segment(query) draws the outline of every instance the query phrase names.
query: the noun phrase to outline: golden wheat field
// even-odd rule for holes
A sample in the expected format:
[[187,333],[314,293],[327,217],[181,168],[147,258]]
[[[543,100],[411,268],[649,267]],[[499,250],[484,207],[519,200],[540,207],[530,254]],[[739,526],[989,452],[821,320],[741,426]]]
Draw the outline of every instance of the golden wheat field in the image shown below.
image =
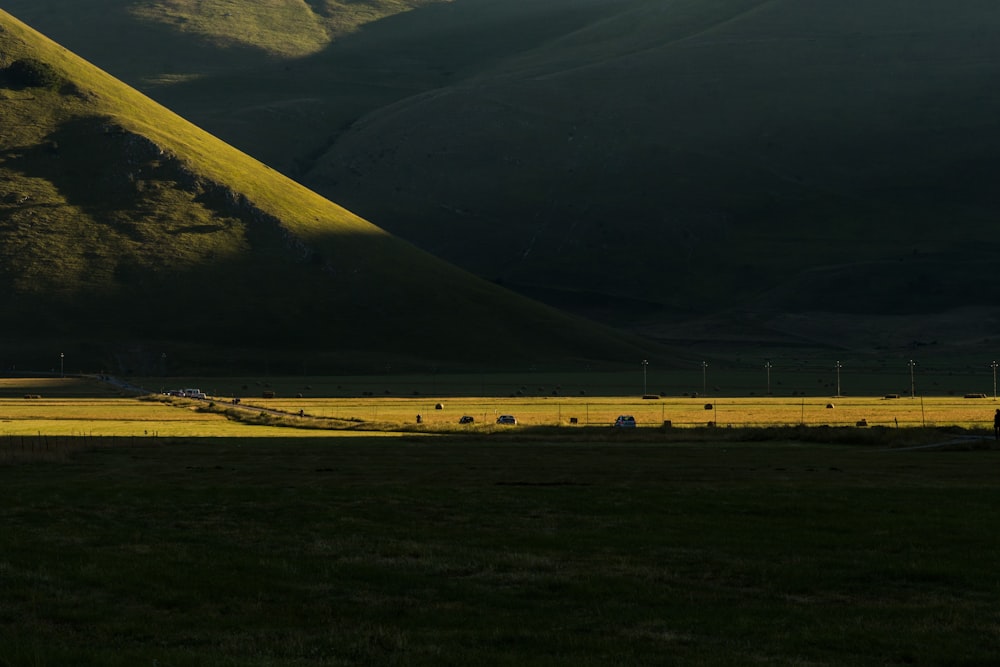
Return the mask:
[[42,378],[0,378],[0,437],[32,436],[91,437],[254,437],[311,435],[305,431],[262,425],[251,425],[228,419],[225,415],[203,410],[205,406],[192,402],[169,403],[123,396],[121,391],[110,384],[96,381],[92,378],[66,377],[46,377]]
[[[246,398],[236,407],[229,397],[219,396],[204,401],[158,397],[128,397],[99,384],[65,378],[0,379],[0,437],[4,435],[226,437],[310,436],[342,433],[346,427],[366,423],[365,434],[389,433],[402,428],[412,431],[420,419],[421,431],[494,428],[499,415],[513,415],[518,426],[563,426],[569,428],[610,426],[619,415],[632,415],[639,427],[718,427],[815,426],[957,426],[965,428],[990,428],[998,403],[990,397],[840,397],[671,397],[649,400],[625,397],[480,397]],[[235,409],[242,416],[307,416],[309,428],[297,429],[295,419],[257,424],[231,418]],[[473,423],[460,425],[461,417],[472,417]]]
[[848,426],[863,421],[870,426],[960,426],[968,428],[990,427],[997,404],[991,399],[967,399],[951,397],[925,397],[889,399],[877,397],[825,398],[667,398],[656,400],[626,399],[619,397],[593,397],[586,400],[570,398],[467,398],[454,399],[380,398],[358,399],[247,399],[244,404],[296,413],[300,410],[313,417],[413,424],[419,414],[423,425],[456,424],[462,416],[471,416],[477,424],[493,424],[500,415],[514,415],[519,425],[540,425],[591,426],[612,424],[618,415],[633,415],[639,427],[659,427],[668,421],[674,427],[715,426],[751,427],[788,425],[829,426]]

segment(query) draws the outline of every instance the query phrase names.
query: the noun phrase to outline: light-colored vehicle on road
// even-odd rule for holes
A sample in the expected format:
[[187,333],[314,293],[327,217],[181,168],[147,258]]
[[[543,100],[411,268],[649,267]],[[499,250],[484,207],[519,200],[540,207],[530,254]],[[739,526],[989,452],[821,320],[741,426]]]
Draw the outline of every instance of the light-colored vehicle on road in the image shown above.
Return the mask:
[[619,415],[616,419],[613,425],[614,428],[636,428],[636,422],[634,416],[630,415]]

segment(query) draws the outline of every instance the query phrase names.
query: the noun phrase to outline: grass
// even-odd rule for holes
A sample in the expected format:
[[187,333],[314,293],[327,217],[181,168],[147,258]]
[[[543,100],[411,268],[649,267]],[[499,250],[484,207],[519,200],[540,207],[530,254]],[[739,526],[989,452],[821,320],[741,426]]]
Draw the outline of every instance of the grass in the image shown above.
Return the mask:
[[[969,51],[975,35],[995,30],[991,13],[968,7],[943,10],[929,0],[900,19],[875,2],[860,14],[832,5],[812,14],[789,2],[677,2],[664,9],[645,2],[495,2],[409,3],[260,3],[233,13],[223,2],[145,2],[141,20],[124,2],[80,3],[12,2],[12,6],[74,48],[94,49],[94,59],[249,152],[438,255],[539,298],[665,340],[715,353],[810,353],[931,352],[956,358],[972,350],[990,359],[994,303],[972,288],[996,273],[988,236],[991,205],[982,198],[990,177],[979,156],[990,149],[968,139],[991,119],[993,100],[980,95],[997,60],[994,51]],[[412,298],[395,292],[419,261],[380,246],[353,247],[358,222],[272,177],[132,100],[103,91],[151,119],[143,133],[169,128],[175,154],[202,163],[210,180],[230,188],[235,178],[254,206],[287,221],[301,239],[315,230],[315,218],[338,221],[339,233],[307,244],[345,276],[365,275],[322,291],[324,304],[288,300],[298,289],[266,289],[248,310],[205,293],[177,298],[172,281],[135,313],[150,347],[161,347],[163,310],[225,313],[225,338],[266,344],[288,333],[244,324],[255,308],[326,325],[337,334],[339,357],[315,343],[299,358],[283,357],[285,369],[326,354],[324,370],[339,371],[360,356],[368,372],[389,361],[419,363],[433,345],[469,361],[502,360],[551,337],[521,336],[473,321],[497,295],[484,284],[457,298],[454,274],[439,276]],[[241,256],[243,220],[221,220],[177,193],[158,191],[150,177],[148,207],[166,212],[163,230],[187,229],[170,243],[178,263],[210,267],[186,279],[233,293],[226,276],[264,273],[264,288],[304,278],[284,263],[212,263],[211,257]],[[44,243],[39,230],[57,229],[50,186],[35,181],[46,222],[17,240],[33,267],[57,265],[59,273],[35,272],[39,284],[53,285],[52,274],[91,279],[115,273],[111,260],[94,269],[75,243]],[[107,257],[135,252],[119,282],[152,262],[125,233],[107,244]],[[297,58],[275,55],[275,43],[304,53],[320,38],[315,26],[340,37],[320,52]],[[369,357],[355,353],[401,320],[410,330]],[[623,359],[591,331],[583,356]],[[393,266],[380,284],[360,257],[376,257]],[[225,40],[242,21],[275,29],[269,35],[238,27],[246,45]],[[244,373],[255,347],[248,342],[231,372]],[[478,346],[453,332],[497,332]],[[90,216],[73,202],[64,211],[69,222]],[[160,350],[148,349],[142,373],[155,368]],[[96,44],[86,35],[119,34],[117,42]],[[40,321],[58,308],[39,308],[25,321]],[[507,320],[552,320],[537,311]],[[370,328],[344,340],[357,322],[372,322]],[[28,109],[23,117],[47,119],[48,110]],[[964,230],[942,236],[941,219]],[[649,91],[648,80],[671,81],[663,90]],[[162,235],[150,233],[146,247],[161,247]],[[548,331],[582,330],[578,321]],[[443,325],[457,311],[469,320]],[[974,164],[968,178],[955,164]],[[510,356],[494,348],[510,341]],[[276,247],[272,235],[257,245]]]
[[[618,414],[633,414],[643,426],[659,426],[670,419],[674,426],[705,426],[709,421],[721,426],[813,425],[852,426],[864,419],[870,426],[932,426],[958,425],[965,428],[987,428],[997,405],[993,401],[989,370],[960,365],[921,370],[916,386],[931,388],[909,399],[909,376],[886,365],[842,368],[843,385],[852,387],[852,395],[836,397],[835,370],[823,364],[798,361],[798,365],[772,368],[774,394],[767,396],[763,371],[734,365],[712,365],[708,394],[701,394],[701,369],[680,371],[658,368],[648,373],[648,388],[656,387],[657,400],[640,400],[643,378],[640,371],[547,372],[458,374],[386,374],[366,376],[273,376],[250,378],[135,378],[134,382],[154,392],[193,385],[219,397],[240,397],[243,403],[314,416],[413,426],[418,413],[427,429],[454,426],[461,415],[472,415],[479,424],[492,424],[500,413],[514,413],[526,425],[569,425],[574,418],[578,425],[609,425]],[[886,392],[879,394],[857,393],[856,388]],[[971,392],[983,398],[963,398]],[[884,398],[895,393],[900,399]],[[275,396],[264,400],[264,392]],[[434,409],[440,401],[445,409]]]
[[175,366],[227,365],[241,372],[251,356],[266,356],[285,368],[309,361],[327,367],[404,361],[424,365],[517,353],[522,359],[608,359],[624,352],[641,355],[637,341],[528,301],[429,256],[215,138],[2,13],[4,63],[28,56],[51,66],[65,83],[55,89],[0,86],[7,131],[0,141],[0,176],[5,187],[0,200],[0,249],[5,259],[0,278],[7,287],[0,303],[18,325],[6,334],[16,366],[32,368],[42,350],[61,349],[90,371],[105,368],[149,372],[162,367],[165,354]]
[[[957,358],[973,345],[986,357],[991,354],[996,303],[969,285],[985,284],[997,272],[990,237],[991,135],[980,132],[997,113],[987,90],[1000,56],[978,40],[997,31],[996,15],[978,6],[944,7],[939,0],[924,0],[902,16],[876,1],[857,11],[834,4],[809,13],[793,2],[687,0],[664,7],[648,2],[489,2],[409,3],[258,3],[234,12],[224,0],[132,3],[9,2],[13,10],[222,137],[393,232],[482,276],[556,304],[657,338],[769,354],[777,344],[787,349],[912,351],[923,344]],[[277,52],[309,53],[323,44],[322,30],[335,39],[320,51],[295,59]],[[349,264],[357,254],[347,249],[337,260]],[[431,317],[413,328],[435,328]],[[652,90],[649,81],[670,82]]]
[[[157,0],[139,5],[125,0],[98,0],[82,13],[74,3],[63,0],[41,0],[34,3],[15,2],[5,8],[23,21],[64,42],[70,49],[135,84],[174,79],[191,80],[232,68],[266,67],[268,63],[283,62],[320,51],[333,41],[355,32],[371,22],[427,4],[436,0],[373,0],[347,3],[270,1],[248,5],[225,0]],[[104,31],[115,36],[98,43],[82,43],[72,38],[92,31]],[[120,49],[129,49],[135,56],[127,62],[109,63],[103,61]],[[161,45],[160,49],[148,49],[152,40]]]
[[182,2],[160,3],[131,9],[131,13],[142,22],[165,24],[179,31],[194,33],[206,41],[222,46],[239,45],[287,57],[296,57],[317,51],[328,43],[328,36],[317,16],[306,3],[262,3],[258,5],[248,5],[226,0],[214,0],[207,3]]
[[999,545],[992,509],[1000,501],[993,477],[998,451],[886,451],[795,442],[655,445],[397,440],[390,443],[361,439],[215,439],[76,451],[62,463],[38,462],[0,465],[0,482],[5,490],[0,538],[1,664],[78,665],[512,664],[549,665],[739,664],[890,665],[990,664],[999,650],[994,625],[998,584],[992,568]]
[[372,0],[345,3],[317,2],[313,3],[271,2],[249,5],[231,0],[211,0],[204,2],[189,0],[176,0],[129,8],[129,13],[143,22],[161,24],[171,30],[198,35],[202,40],[218,45],[221,50],[235,45],[286,58],[303,57],[320,51],[337,38],[356,31],[366,24],[424,5],[443,0]]
[[[376,435],[439,435],[462,438],[537,439],[631,442],[665,443],[688,439],[734,441],[791,437],[833,442],[891,446],[961,443],[980,447],[990,428],[996,404],[991,400],[944,397],[889,399],[874,397],[827,398],[665,397],[650,401],[627,396],[553,397],[360,397],[242,398],[239,406],[232,405],[230,396],[211,391],[211,400],[203,401],[157,395],[122,397],[102,383],[75,378],[13,378],[0,381],[0,449],[21,456],[28,447],[49,449],[49,438],[96,437],[100,438],[277,437],[349,436],[360,432]],[[608,428],[619,414],[633,414],[640,429],[611,433]],[[513,414],[519,422],[516,427],[495,424],[499,414]],[[475,424],[459,424],[460,416],[473,416]]]
[[[214,411],[192,402],[183,402],[178,405],[130,398],[67,399],[0,399],[0,452],[23,453],[25,443],[35,447],[49,447],[48,437],[59,438],[52,443],[64,443],[66,438],[79,437],[115,438],[242,437],[312,437],[312,433],[296,429],[283,428],[277,420],[257,419],[255,414],[244,415],[244,422],[228,418],[222,410]],[[325,423],[326,437],[338,436],[336,429],[343,425]]]
[[[609,16],[591,17],[534,48],[512,49],[472,82],[462,81],[430,95],[414,95],[354,125],[315,167],[306,182],[457,263],[549,300],[617,323],[658,324],[661,335],[685,339],[675,324],[707,312],[733,317],[726,309],[747,309],[735,332],[715,321],[716,335],[773,336],[789,343],[820,339],[843,345],[846,337],[815,330],[806,323],[816,310],[877,329],[848,339],[857,346],[880,344],[887,331],[882,316],[947,312],[959,306],[997,305],[969,287],[997,270],[987,251],[990,204],[972,180],[944,175],[932,164],[949,165],[974,144],[949,140],[993,115],[997,100],[981,98],[975,81],[1000,63],[995,49],[985,54],[957,36],[997,31],[996,16],[980,7],[947,8],[928,1],[903,18],[885,10],[887,3],[870,3],[859,12],[834,5],[806,12],[795,2],[675,2],[667,9],[651,3],[605,3]],[[956,344],[970,334],[921,317],[906,323],[922,335]],[[460,41],[489,19],[472,1],[451,36]],[[804,322],[758,315],[770,311],[805,313]],[[966,313],[964,321],[985,338],[989,329],[976,326],[985,313]],[[509,10],[510,21],[526,15],[530,2]],[[941,232],[944,219],[964,230],[955,236]],[[929,104],[937,89],[950,91],[942,105]],[[515,195],[490,196],[498,181]],[[948,16],[947,31],[933,17]],[[980,64],[973,73],[958,61]],[[670,82],[651,91],[651,81]],[[871,47],[859,53],[856,39]]]
[[739,428],[769,426],[852,426],[864,419],[869,426],[959,426],[967,428],[990,428],[997,403],[937,397],[891,400],[869,397],[842,399],[747,399],[726,397],[706,400],[692,399],[664,399],[653,401],[598,396],[585,400],[576,398],[542,399],[477,398],[445,401],[441,410],[435,409],[435,402],[424,399],[252,399],[243,401],[244,405],[276,408],[292,414],[302,410],[309,416],[388,423],[412,424],[419,413],[429,429],[457,423],[460,416],[471,415],[481,424],[492,424],[499,414],[514,414],[522,425],[571,425],[574,418],[580,426],[608,426],[621,414],[633,415],[641,427],[659,427],[667,420],[679,427],[714,425]]
[[51,398],[55,397],[80,399],[118,397],[121,393],[104,383],[95,381],[91,378],[77,377],[0,377],[0,399],[13,398],[22,398],[26,394],[32,394]]

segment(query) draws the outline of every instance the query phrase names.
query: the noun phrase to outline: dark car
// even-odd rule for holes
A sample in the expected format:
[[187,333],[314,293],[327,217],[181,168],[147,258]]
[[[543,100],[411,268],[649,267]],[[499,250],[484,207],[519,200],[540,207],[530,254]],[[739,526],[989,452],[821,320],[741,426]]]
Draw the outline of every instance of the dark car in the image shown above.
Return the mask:
[[636,428],[636,422],[634,416],[630,415],[621,415],[616,418],[613,427],[618,428]]
[[512,415],[502,415],[497,418],[496,423],[499,424],[503,424],[516,425],[518,420]]
[[465,415],[460,418],[459,423],[462,424],[470,424],[474,423],[474,418],[471,416]]

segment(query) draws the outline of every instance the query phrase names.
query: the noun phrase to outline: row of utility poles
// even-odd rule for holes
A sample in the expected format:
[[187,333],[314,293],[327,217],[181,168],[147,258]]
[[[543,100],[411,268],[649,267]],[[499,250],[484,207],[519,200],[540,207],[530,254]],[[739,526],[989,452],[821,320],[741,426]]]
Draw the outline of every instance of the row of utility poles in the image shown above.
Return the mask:
[[[911,359],[908,363],[910,374],[910,398],[915,397],[915,370],[916,362]],[[836,374],[836,397],[841,397],[841,371],[843,367],[839,359],[834,366]],[[997,400],[997,372],[1000,365],[995,360],[990,363],[993,374],[993,388],[994,400]],[[767,394],[771,396],[771,375],[772,363],[768,360],[763,364],[766,374]],[[701,364],[702,372],[702,395],[707,394],[707,374],[708,362],[702,360]],[[642,359],[643,379],[643,396],[648,395],[647,382],[647,376],[648,360]]]
[[[915,397],[915,370],[916,362],[911,359],[908,363],[910,374],[910,398]],[[843,367],[839,359],[834,366],[836,374],[836,397],[841,397],[841,381],[840,372]],[[993,374],[993,388],[994,400],[997,400],[997,372],[1000,365],[995,360],[990,363]],[[701,364],[702,372],[702,394],[707,394],[707,374],[708,362],[702,360]],[[648,360],[644,359],[641,361],[643,374],[643,397],[648,394],[647,376]],[[771,375],[772,363],[768,360],[764,365],[766,376],[767,394],[771,395]],[[65,377],[64,370],[65,354],[60,352],[59,356],[60,364],[60,377]],[[164,352],[163,357],[165,361],[166,354]]]

